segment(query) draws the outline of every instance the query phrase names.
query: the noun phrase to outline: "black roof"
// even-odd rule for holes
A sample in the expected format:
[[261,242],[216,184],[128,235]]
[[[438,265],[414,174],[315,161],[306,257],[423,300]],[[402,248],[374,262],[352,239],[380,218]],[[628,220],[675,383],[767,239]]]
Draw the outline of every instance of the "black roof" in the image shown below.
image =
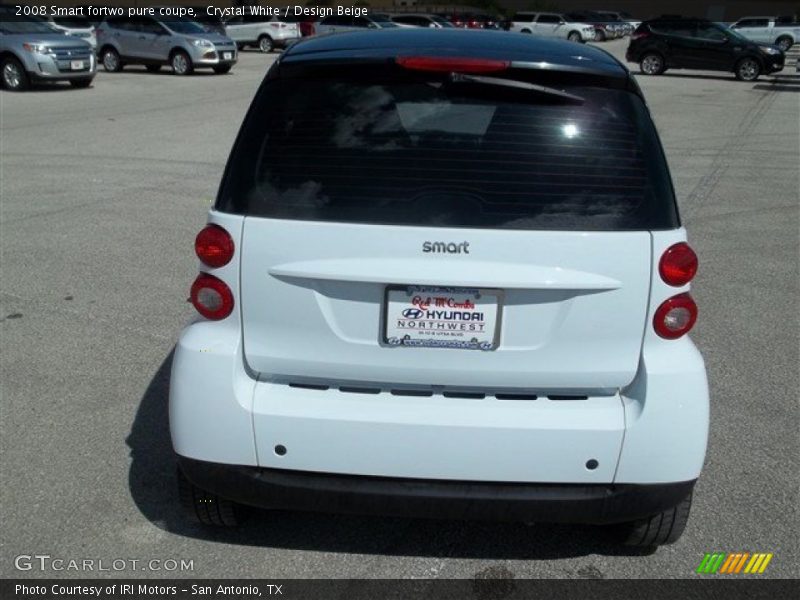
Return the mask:
[[438,30],[421,28],[417,29],[394,29],[338,33],[307,38],[292,45],[281,57],[283,64],[309,60],[350,59],[387,59],[399,56],[424,56],[482,58],[532,63],[548,63],[553,70],[578,70],[596,72],[613,77],[628,77],[628,71],[620,62],[608,53],[595,47],[561,40],[554,40],[499,31],[450,29]]

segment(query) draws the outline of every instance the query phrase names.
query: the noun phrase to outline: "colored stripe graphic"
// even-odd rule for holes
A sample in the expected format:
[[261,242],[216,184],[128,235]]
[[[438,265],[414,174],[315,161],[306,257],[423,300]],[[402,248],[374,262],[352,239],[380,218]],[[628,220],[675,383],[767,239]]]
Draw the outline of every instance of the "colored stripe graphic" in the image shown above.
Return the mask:
[[712,574],[717,572],[726,556],[726,553],[714,553],[712,554],[706,553],[701,563],[696,572],[699,573]]
[[741,573],[750,574],[763,574],[773,557],[773,553],[752,553],[746,552],[726,553],[718,552],[716,553],[705,553],[703,558],[696,571],[697,573],[708,574],[737,574]]
[[741,557],[741,553],[733,553],[728,555],[719,572],[722,573],[728,573],[732,572],[733,566],[737,564]]
[[754,553],[751,559],[744,571],[746,573],[759,574],[764,572],[767,566],[773,557],[773,553]]

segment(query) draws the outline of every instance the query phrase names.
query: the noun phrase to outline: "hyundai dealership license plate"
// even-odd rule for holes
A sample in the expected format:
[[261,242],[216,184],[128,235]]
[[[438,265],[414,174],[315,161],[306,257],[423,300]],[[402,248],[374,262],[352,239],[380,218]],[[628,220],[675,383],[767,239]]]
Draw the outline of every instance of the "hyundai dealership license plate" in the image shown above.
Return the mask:
[[224,52],[223,55],[223,60],[231,60],[233,56],[232,53],[233,52]]
[[456,349],[493,350],[497,348],[501,310],[501,294],[500,290],[414,286],[393,286],[386,289],[384,343],[391,346],[451,348]]
[[71,69],[74,70],[80,70],[84,69],[84,61],[80,60],[72,60],[70,64],[71,64]]

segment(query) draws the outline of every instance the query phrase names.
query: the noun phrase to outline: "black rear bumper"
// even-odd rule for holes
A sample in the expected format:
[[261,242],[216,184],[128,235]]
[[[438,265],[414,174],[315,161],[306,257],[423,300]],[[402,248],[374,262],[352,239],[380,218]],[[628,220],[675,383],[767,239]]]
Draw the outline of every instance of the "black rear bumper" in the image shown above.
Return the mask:
[[603,524],[628,521],[653,515],[675,506],[692,491],[695,481],[642,485],[499,483],[412,479],[340,475],[218,464],[179,457],[179,464],[186,477],[197,486],[229,500],[262,508],[353,514],[364,514],[429,518]]

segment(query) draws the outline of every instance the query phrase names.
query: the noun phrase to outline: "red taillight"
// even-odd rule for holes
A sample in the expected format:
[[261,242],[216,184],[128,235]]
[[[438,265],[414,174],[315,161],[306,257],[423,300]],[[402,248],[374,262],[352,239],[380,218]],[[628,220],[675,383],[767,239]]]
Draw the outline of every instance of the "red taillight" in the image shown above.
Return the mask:
[[466,58],[446,57],[405,56],[396,58],[396,63],[407,69],[426,71],[472,73],[484,73],[501,71],[509,68],[511,62],[498,60]]
[[234,306],[234,297],[228,285],[223,281],[206,273],[201,273],[191,287],[190,299],[196,310],[204,317],[211,320],[221,320],[230,315]]
[[661,304],[656,311],[653,322],[655,331],[660,337],[668,339],[677,339],[690,331],[697,320],[698,310],[696,303],[687,292],[668,299]]
[[234,254],[234,243],[229,233],[224,229],[218,225],[210,224],[203,229],[197,236],[195,242],[195,250],[198,257],[204,264],[210,267],[215,268],[221,267],[227,264],[232,258]]
[[698,257],[688,244],[684,242],[680,242],[669,247],[662,256],[659,263],[659,272],[663,281],[669,285],[678,287],[685,285],[691,281],[697,273],[698,265]]
[[632,34],[631,39],[633,41],[646,38],[650,36],[649,32],[638,32],[640,33],[636,33]]

